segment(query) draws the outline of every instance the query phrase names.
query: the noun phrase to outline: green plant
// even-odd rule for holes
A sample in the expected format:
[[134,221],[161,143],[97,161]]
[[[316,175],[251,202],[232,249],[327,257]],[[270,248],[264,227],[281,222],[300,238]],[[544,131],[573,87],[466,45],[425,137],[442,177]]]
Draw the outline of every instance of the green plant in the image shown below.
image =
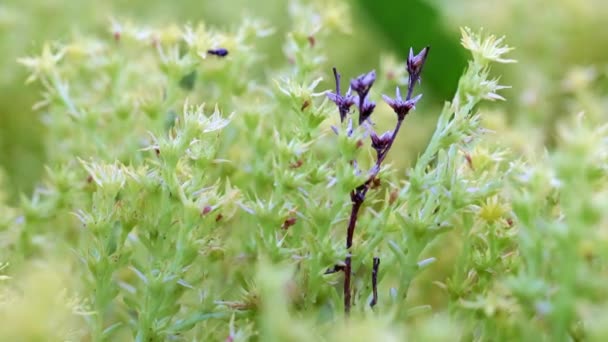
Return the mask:
[[[462,44],[472,55],[452,101],[445,103],[427,145],[407,172],[390,164],[401,152],[394,144],[401,129],[411,123],[411,111],[421,97],[413,95],[429,50],[413,55],[388,79],[369,72],[351,81],[351,90],[341,94],[339,73],[334,68],[335,92],[323,90],[323,79],[340,60],[325,60],[332,40],[349,31],[348,10],[341,1],[289,3],[293,25],[284,40],[285,64],[267,66],[259,42],[274,31],[264,23],[248,19],[231,34],[201,25],[153,29],[115,21],[105,36],[76,36],[70,43],[47,43],[39,56],[20,59],[45,92],[38,106],[48,127],[45,142],[48,158],[44,182],[12,208],[0,196],[1,258],[11,264],[0,268],[0,317],[33,317],[26,325],[13,324],[0,329],[0,335],[11,339],[27,328],[32,339],[68,339],[159,341],[170,340],[403,340],[453,340],[456,335],[468,340],[579,339],[588,336],[602,340],[604,315],[594,315],[605,306],[604,282],[605,162],[606,128],[595,128],[599,115],[567,124],[555,151],[534,159],[512,153],[508,126],[489,132],[490,116],[477,110],[483,100],[501,100],[499,80],[490,76],[491,63],[511,63],[504,39],[463,28]],[[47,326],[38,318],[59,303],[66,303]],[[397,86],[396,96],[376,105],[371,98]],[[398,122],[385,134],[377,134],[396,113]],[[434,305],[430,289],[438,289],[447,297]],[[350,108],[356,105],[360,114],[353,125]],[[28,298],[39,291],[43,300],[36,304]],[[431,278],[444,265],[448,276]],[[49,282],[49,291],[40,291],[39,282]],[[402,99],[398,86],[409,89]],[[579,190],[589,195],[581,200]]]

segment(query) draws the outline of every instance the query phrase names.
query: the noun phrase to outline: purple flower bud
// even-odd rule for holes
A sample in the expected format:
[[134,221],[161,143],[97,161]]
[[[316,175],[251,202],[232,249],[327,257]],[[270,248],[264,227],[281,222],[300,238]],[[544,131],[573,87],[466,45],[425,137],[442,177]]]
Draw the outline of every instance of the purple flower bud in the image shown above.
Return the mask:
[[372,142],[372,148],[374,148],[379,154],[387,148],[391,143],[393,138],[392,137],[392,132],[388,131],[379,136],[374,132],[372,131],[370,134]]
[[341,95],[340,86],[340,75],[334,66],[333,71],[336,85],[336,89],[335,93],[328,92],[327,96],[330,100],[336,104],[339,110],[341,122],[343,122],[348,114],[351,106],[355,103],[355,98],[352,94],[351,88],[350,87],[344,96]]
[[419,95],[409,100],[403,100],[401,96],[399,86],[396,90],[396,95],[394,99],[387,96],[388,95],[383,95],[384,100],[394,111],[397,115],[399,120],[401,120],[408,114],[410,110],[415,109],[415,104],[422,98],[422,94]]
[[365,98],[371,87],[375,81],[376,77],[375,70],[373,70],[367,74],[363,74],[356,78],[351,81],[351,87],[354,91],[358,93],[361,98]]
[[354,131],[353,128],[352,118],[351,120],[350,117],[347,123],[346,133],[348,137],[351,137]]
[[421,50],[419,54],[415,55],[413,53],[413,49],[410,49],[409,56],[407,62],[407,70],[411,78],[417,81],[422,71],[422,69],[426,61],[430,47],[428,46]]
[[359,120],[359,124],[361,124],[367,120],[370,117],[374,110],[376,105],[375,102],[364,99],[363,103],[361,104]]
[[332,125],[331,124],[331,128],[336,135],[339,135],[339,130],[336,126]]
[[355,102],[355,97],[351,94],[352,92],[350,88],[344,96],[339,94],[330,92],[327,93],[327,97],[336,104],[339,110],[341,121],[343,121],[349,112],[351,107]]

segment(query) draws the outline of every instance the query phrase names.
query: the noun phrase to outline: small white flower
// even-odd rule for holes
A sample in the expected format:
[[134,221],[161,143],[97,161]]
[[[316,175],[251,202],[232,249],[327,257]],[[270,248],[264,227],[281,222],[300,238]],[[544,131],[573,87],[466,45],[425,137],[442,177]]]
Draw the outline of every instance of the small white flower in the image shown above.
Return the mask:
[[513,50],[513,48],[503,44],[505,38],[504,36],[499,38],[493,35],[484,36],[482,30],[477,34],[467,27],[461,28],[462,37],[461,42],[464,47],[472,52],[474,59],[476,60],[485,62],[492,61],[500,63],[515,63],[516,60],[504,58],[501,56]]

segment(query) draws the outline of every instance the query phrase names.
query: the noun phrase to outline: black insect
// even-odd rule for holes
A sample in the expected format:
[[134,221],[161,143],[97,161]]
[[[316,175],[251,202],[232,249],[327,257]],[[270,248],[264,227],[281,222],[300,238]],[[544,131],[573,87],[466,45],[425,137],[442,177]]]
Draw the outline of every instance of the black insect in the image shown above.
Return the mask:
[[209,54],[214,55],[220,57],[224,57],[228,55],[228,50],[224,48],[219,48],[215,49],[210,49],[206,52]]

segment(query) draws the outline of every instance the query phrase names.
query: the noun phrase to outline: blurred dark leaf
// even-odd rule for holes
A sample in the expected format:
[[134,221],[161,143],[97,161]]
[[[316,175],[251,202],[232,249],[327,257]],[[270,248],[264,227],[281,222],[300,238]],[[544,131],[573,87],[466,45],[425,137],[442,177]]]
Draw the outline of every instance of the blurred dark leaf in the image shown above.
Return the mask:
[[455,34],[442,27],[438,11],[424,0],[355,0],[363,16],[368,17],[377,30],[393,45],[395,50],[405,59],[411,46],[417,52],[425,46],[430,45],[431,49],[428,62],[424,72],[424,82],[438,97],[450,99],[455,91],[459,77],[466,64],[466,57],[459,43],[459,37]]

